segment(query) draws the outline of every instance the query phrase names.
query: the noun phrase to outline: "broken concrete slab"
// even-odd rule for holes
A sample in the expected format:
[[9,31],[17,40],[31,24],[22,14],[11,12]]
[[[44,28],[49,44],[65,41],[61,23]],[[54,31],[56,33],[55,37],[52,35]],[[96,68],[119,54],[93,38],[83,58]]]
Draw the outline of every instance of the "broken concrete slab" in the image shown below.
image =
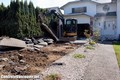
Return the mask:
[[53,39],[44,39],[45,42],[49,42],[54,41]]
[[49,44],[51,44],[55,41],[52,39],[45,39],[43,40]]
[[42,42],[40,43],[39,44],[39,45],[46,46],[49,44],[46,42]]
[[25,44],[32,44],[33,43],[31,39],[27,38],[22,39],[27,43]]
[[39,44],[40,43],[45,41],[41,38],[42,39],[38,39]]
[[35,48],[43,48],[45,46],[41,45],[34,45]]
[[6,37],[2,38],[0,40],[0,45],[1,49],[3,47],[10,47],[23,48],[27,47],[26,43],[23,41],[18,39]]
[[0,58],[0,62],[2,61],[6,61],[5,62],[9,60],[8,58]]
[[32,41],[35,45],[39,43],[33,36],[31,40],[32,40]]

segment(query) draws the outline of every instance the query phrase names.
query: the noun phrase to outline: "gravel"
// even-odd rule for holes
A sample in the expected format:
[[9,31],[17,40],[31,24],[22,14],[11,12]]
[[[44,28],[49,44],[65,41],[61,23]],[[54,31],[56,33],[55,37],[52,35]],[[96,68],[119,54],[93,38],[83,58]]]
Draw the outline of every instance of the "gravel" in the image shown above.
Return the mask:
[[[86,71],[87,66],[91,60],[94,55],[94,51],[92,50],[87,50],[87,52],[84,52],[85,48],[84,50],[84,47],[81,47],[79,48],[70,54],[69,54],[54,62],[55,63],[64,63],[64,65],[60,66],[62,65],[58,66],[60,65],[53,65],[48,68],[47,69],[46,71],[42,73],[44,76],[44,77],[50,74],[59,74],[62,78],[62,80],[82,80],[84,75],[85,69]],[[75,54],[81,54],[85,55],[85,58],[78,59],[74,58],[73,54],[74,55]]]
[[[62,80],[120,80],[119,77],[119,69],[117,63],[117,62],[112,45],[109,45],[100,44],[96,45],[96,46],[95,50],[85,50],[85,48],[83,46],[79,48],[73,52],[69,54],[54,62],[55,63],[63,63],[63,65],[50,65],[50,67],[48,67],[43,73],[42,71],[43,77],[44,77],[51,74],[59,74],[61,76]],[[75,54],[81,54],[85,55],[85,58],[77,59],[72,56]],[[108,54],[109,53],[111,54]]]

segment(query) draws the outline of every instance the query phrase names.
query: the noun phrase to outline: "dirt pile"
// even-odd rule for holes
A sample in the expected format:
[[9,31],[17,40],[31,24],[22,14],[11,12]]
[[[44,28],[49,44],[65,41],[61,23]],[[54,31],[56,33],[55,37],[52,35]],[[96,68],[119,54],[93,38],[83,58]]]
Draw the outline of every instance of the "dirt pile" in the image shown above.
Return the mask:
[[40,51],[35,50],[33,51],[26,49],[19,50],[9,51],[1,53],[0,54],[0,74],[7,75],[34,75],[40,72],[50,65],[51,63],[60,58],[68,53],[72,51],[78,47],[78,45],[70,44],[51,44],[51,45],[41,48],[40,47]]

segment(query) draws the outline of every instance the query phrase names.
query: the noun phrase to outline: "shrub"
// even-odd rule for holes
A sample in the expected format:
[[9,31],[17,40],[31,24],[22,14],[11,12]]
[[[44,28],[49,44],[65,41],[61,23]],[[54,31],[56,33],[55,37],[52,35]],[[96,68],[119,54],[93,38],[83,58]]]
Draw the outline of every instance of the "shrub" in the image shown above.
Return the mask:
[[99,30],[94,30],[93,33],[93,40],[97,43],[99,39],[100,35],[100,34]]

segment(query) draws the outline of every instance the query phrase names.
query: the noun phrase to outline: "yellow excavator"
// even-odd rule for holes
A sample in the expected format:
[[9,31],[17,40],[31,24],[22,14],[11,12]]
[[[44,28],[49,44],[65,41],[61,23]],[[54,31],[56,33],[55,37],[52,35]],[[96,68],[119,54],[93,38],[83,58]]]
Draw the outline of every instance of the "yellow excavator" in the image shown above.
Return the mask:
[[[39,15],[38,18],[39,16],[39,21],[41,25],[40,25],[43,30],[45,30],[50,34],[51,34],[52,37],[57,41],[72,41],[76,40],[77,36],[77,20],[75,19],[67,19],[65,20],[63,16],[56,12],[56,10],[52,10],[48,13],[52,15],[51,17],[51,21],[49,27],[47,27],[49,26],[44,23],[43,22],[41,18],[43,16]],[[58,24],[59,22],[59,25],[55,25],[54,21],[54,17],[53,16],[57,17],[59,19]],[[61,25],[60,23],[61,21]]]

